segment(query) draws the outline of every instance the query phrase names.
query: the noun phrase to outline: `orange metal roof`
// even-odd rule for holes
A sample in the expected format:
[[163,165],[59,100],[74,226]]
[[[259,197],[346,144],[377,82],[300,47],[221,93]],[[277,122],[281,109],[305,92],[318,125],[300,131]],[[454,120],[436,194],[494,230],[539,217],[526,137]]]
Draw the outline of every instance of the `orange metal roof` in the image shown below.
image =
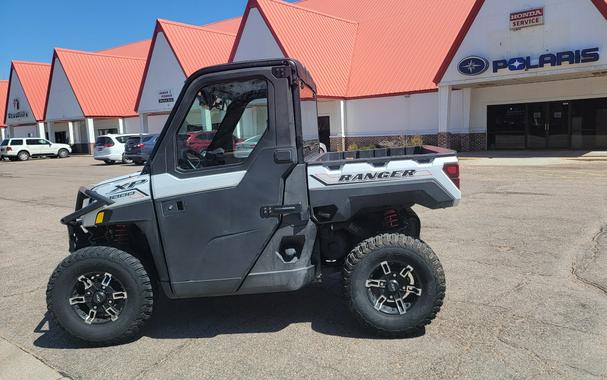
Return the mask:
[[236,34],[238,30],[242,17],[237,17],[228,19],[215,22],[207,24],[202,26],[206,28],[221,32],[224,32],[232,34]]
[[53,60],[53,67],[58,57],[85,117],[128,117],[137,115],[134,107],[145,64],[145,59],[101,54],[63,49],[55,49]]
[[147,39],[111,48],[98,51],[96,53],[111,55],[132,57],[136,57],[145,59],[147,56],[151,41],[151,39]]
[[197,26],[164,20],[158,20],[159,30],[164,32],[168,42],[172,49],[186,76],[188,76],[199,69],[208,66],[227,62],[231,50],[235,39],[235,33],[224,32],[215,30],[212,26]]
[[249,0],[245,14],[246,18],[251,7],[257,7],[275,36],[282,50],[290,57],[300,60],[308,67],[318,86],[319,96],[327,97],[352,98],[430,91],[437,90],[433,79],[475,1],[471,0],[430,1],[408,0],[385,0],[379,1],[357,0],[308,0],[293,4],[277,0]]
[[4,122],[6,115],[5,116],[7,102],[8,92],[8,84],[9,86],[8,80],[0,80],[0,118],[1,116],[0,123],[0,127],[6,127],[6,124]]
[[46,63],[19,61],[12,61],[11,66],[11,71],[14,70],[23,88],[24,93],[31,108],[34,118],[38,121],[44,120],[45,108],[45,103],[51,67],[51,65]]

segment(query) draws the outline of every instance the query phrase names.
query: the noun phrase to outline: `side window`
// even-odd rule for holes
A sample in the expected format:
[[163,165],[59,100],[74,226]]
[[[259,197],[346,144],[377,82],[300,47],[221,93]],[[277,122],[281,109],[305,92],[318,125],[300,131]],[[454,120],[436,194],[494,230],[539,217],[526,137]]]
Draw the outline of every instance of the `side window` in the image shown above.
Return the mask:
[[304,143],[304,156],[314,153],[319,153],[319,141],[317,105],[315,92],[307,85],[303,82],[301,82],[300,91],[300,104],[302,124],[302,131]]
[[23,145],[23,140],[19,140],[21,139],[17,140],[11,140],[11,145],[15,146],[16,145]]
[[46,140],[40,139],[26,139],[25,142],[28,145],[42,145],[46,144]]
[[219,83],[206,86],[199,91],[185,119],[177,131],[176,140],[177,164],[179,170],[186,171],[200,170],[204,168],[241,163],[247,159],[252,153],[268,127],[268,86],[266,81],[262,79],[251,79],[239,81]]

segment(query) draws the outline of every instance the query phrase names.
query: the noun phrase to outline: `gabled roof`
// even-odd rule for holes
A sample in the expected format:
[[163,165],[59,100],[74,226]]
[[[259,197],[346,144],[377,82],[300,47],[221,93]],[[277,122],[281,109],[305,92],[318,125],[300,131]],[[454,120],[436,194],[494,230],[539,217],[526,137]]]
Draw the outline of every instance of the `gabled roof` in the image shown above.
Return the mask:
[[[434,81],[437,85],[441,81],[450,64],[460,47],[466,35],[474,22],[484,3],[484,0],[476,0],[472,8],[465,21],[461,25],[460,29],[456,37],[446,55],[445,55],[442,63],[435,74]],[[590,0],[604,17],[607,20],[607,0]]]
[[[302,61],[310,71],[318,86],[318,95],[325,97],[354,98],[432,91],[437,90],[433,79],[456,35],[473,6],[474,0],[427,1],[411,0],[383,0],[379,5],[377,1],[359,0],[308,0],[293,4],[277,0],[249,0],[245,18],[252,7],[258,8],[282,50],[288,56]],[[242,25],[235,46],[236,50],[243,29]]]
[[187,77],[197,70],[204,67],[228,62],[229,55],[236,37],[236,31],[240,22],[240,18],[235,18],[201,26],[197,26],[160,19],[157,20],[142,79],[138,87],[138,94],[134,109],[138,109],[154,49],[158,33],[163,33],[185,76]]
[[85,117],[123,117],[136,116],[137,114],[134,110],[134,106],[145,63],[145,59],[117,56],[63,49],[55,49],[53,60],[53,70],[57,58],[63,68],[72,89]]
[[121,56],[134,57],[146,59],[151,41],[151,39],[148,39],[110,48],[98,51],[97,53],[101,54]]
[[[300,60],[312,74],[319,87],[319,95],[327,97],[339,97],[347,92],[349,76],[356,39],[358,26],[357,22],[341,18],[297,5],[273,0],[254,0],[249,2],[239,33],[241,33],[252,7],[256,7],[260,12],[264,20],[268,24],[284,55]],[[237,44],[235,44],[231,56],[231,61],[236,53]]]
[[51,65],[46,63],[21,61],[12,61],[11,65],[11,69],[18,77],[34,117],[38,121],[44,120],[45,106],[45,100],[47,93]]
[[235,33],[219,31],[207,26],[196,26],[160,19],[157,21],[159,30],[163,32],[186,76],[188,76],[199,69],[208,66],[227,62],[232,47],[235,39]]
[[5,123],[4,122],[6,115],[5,117],[6,108],[8,93],[8,89],[9,85],[8,80],[0,80],[0,118],[1,116],[0,123],[0,127],[6,127]]

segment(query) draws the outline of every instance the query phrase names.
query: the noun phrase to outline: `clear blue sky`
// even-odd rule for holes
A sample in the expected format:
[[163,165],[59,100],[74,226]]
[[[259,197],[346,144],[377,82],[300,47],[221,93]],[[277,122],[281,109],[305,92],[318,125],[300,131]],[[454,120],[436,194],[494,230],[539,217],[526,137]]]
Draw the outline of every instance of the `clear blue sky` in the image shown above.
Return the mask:
[[67,0],[0,0],[0,79],[8,79],[11,60],[22,60],[51,62],[53,47],[58,47],[89,51],[95,51],[152,37],[155,19],[160,18],[193,24],[203,24],[228,18],[241,16],[246,5],[246,0]]

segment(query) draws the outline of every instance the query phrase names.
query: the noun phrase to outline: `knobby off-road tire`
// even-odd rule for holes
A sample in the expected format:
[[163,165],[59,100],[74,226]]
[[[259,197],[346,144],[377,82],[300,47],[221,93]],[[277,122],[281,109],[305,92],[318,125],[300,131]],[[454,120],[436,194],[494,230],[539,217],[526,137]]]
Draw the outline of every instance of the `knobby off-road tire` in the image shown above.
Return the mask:
[[344,287],[346,300],[355,317],[366,327],[381,335],[391,337],[401,337],[411,335],[420,330],[434,319],[442,306],[446,288],[444,272],[438,258],[429,246],[418,240],[402,234],[381,234],[363,241],[352,250],[346,259],[343,272]]
[[[115,248],[98,246],[83,248],[66,257],[57,267],[49,279],[46,295],[51,322],[55,322],[71,335],[94,345],[106,345],[117,344],[131,340],[136,337],[143,325],[151,316],[153,308],[153,289],[149,276],[140,261],[132,255]],[[87,322],[92,308],[96,308],[96,316]],[[105,311],[109,307],[114,309],[111,313]],[[106,301],[98,304],[101,299]]]

